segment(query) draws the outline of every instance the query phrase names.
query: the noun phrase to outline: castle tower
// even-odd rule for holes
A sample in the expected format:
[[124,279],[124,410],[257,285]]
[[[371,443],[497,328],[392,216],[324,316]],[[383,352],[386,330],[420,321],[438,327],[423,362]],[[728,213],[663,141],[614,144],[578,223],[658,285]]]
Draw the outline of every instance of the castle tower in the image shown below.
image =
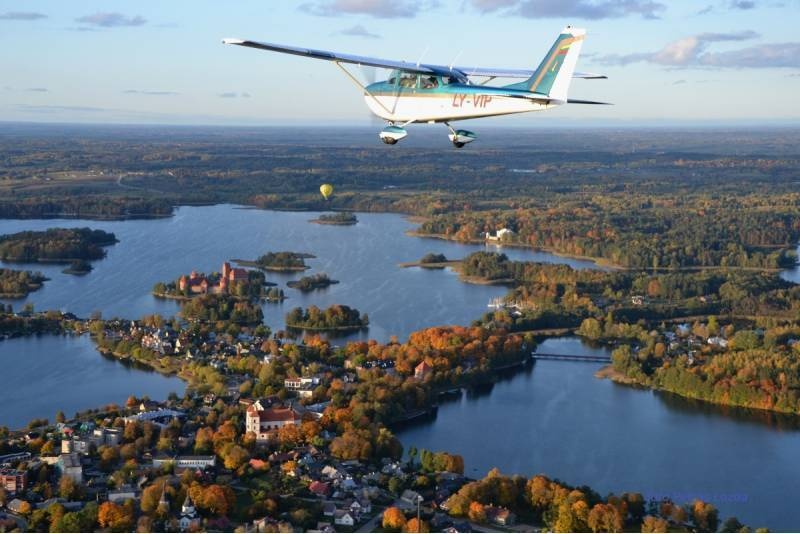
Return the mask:
[[230,275],[231,267],[229,262],[224,262],[222,268],[221,276],[223,279],[227,279]]

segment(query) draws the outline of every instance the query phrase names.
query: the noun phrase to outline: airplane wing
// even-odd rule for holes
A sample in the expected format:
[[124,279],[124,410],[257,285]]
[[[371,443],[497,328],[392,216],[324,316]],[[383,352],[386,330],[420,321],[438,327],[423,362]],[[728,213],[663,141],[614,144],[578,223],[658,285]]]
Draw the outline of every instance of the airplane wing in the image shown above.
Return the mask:
[[[336,62],[347,63],[382,68],[395,69],[422,74],[431,74],[446,75],[451,72],[455,71],[468,76],[473,76],[507,78],[529,78],[534,74],[534,70],[452,66],[454,67],[420,63],[412,63],[404,61],[391,60],[298,47],[232,38],[225,38],[222,43],[288,54]],[[573,78],[596,79],[607,79],[605,75],[575,72]]]
[[371,57],[354,55],[297,47],[239,39],[230,39],[223,39],[223,43],[289,54],[330,61],[391,69],[396,69],[423,74],[435,74],[441,72],[428,65],[412,63],[403,61],[389,60]]
[[[530,78],[533,74],[535,70],[521,69],[487,68],[481,67],[472,67],[454,66],[452,70],[457,70],[468,76],[490,77],[503,78],[521,78],[525,79]],[[606,75],[591,73],[575,72],[572,78],[591,79],[607,79]]]

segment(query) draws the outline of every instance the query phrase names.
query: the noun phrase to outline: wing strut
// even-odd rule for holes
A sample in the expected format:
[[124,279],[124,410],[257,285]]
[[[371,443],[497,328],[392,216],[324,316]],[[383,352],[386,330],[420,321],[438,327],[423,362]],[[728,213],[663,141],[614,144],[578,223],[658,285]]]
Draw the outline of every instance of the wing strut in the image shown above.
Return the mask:
[[379,105],[390,115],[392,115],[392,111],[391,111],[385,106],[354,76],[345,68],[341,65],[339,61],[334,61],[335,65],[346,74],[349,79],[362,90],[375,102]]

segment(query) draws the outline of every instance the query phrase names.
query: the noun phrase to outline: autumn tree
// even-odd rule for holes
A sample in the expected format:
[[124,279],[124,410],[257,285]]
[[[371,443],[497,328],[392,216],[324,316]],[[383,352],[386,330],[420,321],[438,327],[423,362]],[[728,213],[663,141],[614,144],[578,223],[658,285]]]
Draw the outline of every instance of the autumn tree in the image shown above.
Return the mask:
[[98,522],[101,527],[109,529],[115,532],[131,531],[134,523],[133,509],[130,505],[121,506],[109,501],[101,504],[98,511]]
[[383,516],[382,525],[384,529],[391,531],[398,532],[403,529],[406,523],[406,519],[403,513],[399,508],[393,506],[388,508],[384,511]]
[[642,523],[641,532],[646,533],[667,533],[669,524],[665,519],[648,515],[643,519]]
[[484,506],[480,503],[476,501],[472,501],[469,506],[468,516],[470,521],[481,524],[486,522],[487,518]]
[[416,517],[414,517],[407,522],[404,528],[404,532],[409,533],[426,533],[430,532],[429,525],[423,520],[418,521]]

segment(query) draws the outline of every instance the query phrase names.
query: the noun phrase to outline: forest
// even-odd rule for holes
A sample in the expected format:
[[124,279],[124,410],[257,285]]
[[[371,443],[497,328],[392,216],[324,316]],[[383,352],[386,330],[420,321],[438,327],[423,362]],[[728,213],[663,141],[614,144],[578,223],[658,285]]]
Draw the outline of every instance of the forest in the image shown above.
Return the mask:
[[41,288],[44,282],[48,280],[43,274],[36,272],[0,268],[0,297],[5,298],[23,298],[32,292]]
[[357,216],[351,212],[337,212],[333,213],[328,213],[322,214],[316,219],[311,221],[319,224],[340,225],[352,225],[357,224],[358,220]]
[[261,269],[277,271],[295,271],[309,269],[305,262],[306,258],[313,257],[307,254],[286,251],[282,252],[269,252],[260,256],[252,263]]
[[300,308],[294,308],[287,313],[285,319],[287,327],[312,330],[334,330],[363,328],[369,326],[369,319],[367,313],[361,314],[358,310],[345,305],[332,305],[324,310],[312,305],[306,309]]
[[333,284],[338,284],[340,281],[331,279],[326,273],[319,273],[312,275],[303,277],[296,281],[291,281],[287,282],[287,286],[291,288],[306,292],[325,288]]
[[181,314],[186,320],[197,322],[207,322],[213,324],[219,322],[227,322],[242,325],[253,325],[260,324],[263,320],[263,313],[259,305],[248,300],[237,298],[228,294],[207,294],[188,301],[184,302],[181,308]]
[[103,247],[112,245],[117,242],[115,235],[101,230],[92,230],[88,228],[65,229],[59,228],[55,228],[42,231],[27,231],[14,234],[0,236],[0,258],[4,261],[28,263],[43,262],[61,262],[68,263],[75,259],[88,260],[95,260],[103,258],[105,254]]

